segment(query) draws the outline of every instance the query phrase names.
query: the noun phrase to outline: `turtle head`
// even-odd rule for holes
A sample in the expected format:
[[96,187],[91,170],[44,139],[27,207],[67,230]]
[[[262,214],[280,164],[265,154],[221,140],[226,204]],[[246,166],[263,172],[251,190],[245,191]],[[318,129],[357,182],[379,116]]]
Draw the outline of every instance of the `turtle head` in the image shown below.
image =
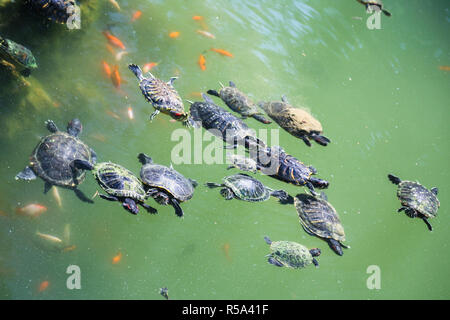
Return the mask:
[[344,255],[343,254],[342,246],[341,246],[340,242],[334,239],[328,239],[328,243],[330,247],[334,252],[340,256]]
[[137,214],[139,211],[139,209],[137,205],[132,199],[126,198],[122,205],[125,209],[133,214]]
[[67,130],[68,133],[73,136],[76,137],[82,132],[82,125],[80,120],[76,118],[75,118],[68,123]]
[[38,68],[38,66],[35,57],[32,55],[28,55],[26,59],[25,64],[26,65],[28,69],[34,69]]
[[315,257],[320,256],[321,252],[322,251],[318,248],[313,248],[315,249],[311,249],[310,252],[313,257]]

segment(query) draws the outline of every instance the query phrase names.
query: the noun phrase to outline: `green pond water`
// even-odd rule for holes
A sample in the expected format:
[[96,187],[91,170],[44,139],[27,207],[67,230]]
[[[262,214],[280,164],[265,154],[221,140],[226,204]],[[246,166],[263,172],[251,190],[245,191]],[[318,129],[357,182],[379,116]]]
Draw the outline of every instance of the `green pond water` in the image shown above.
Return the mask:
[[[1,0],[0,34],[32,49],[40,67],[29,76],[30,87],[22,86],[2,68],[0,72],[0,211],[0,299],[161,299],[159,288],[168,286],[170,299],[450,299],[449,172],[449,72],[438,67],[450,65],[450,44],[448,36],[450,17],[448,1],[383,1],[393,17],[381,16],[381,29],[369,30],[365,22],[370,16],[357,1],[224,1],[180,1],[118,0],[120,12],[107,1],[92,2],[91,12],[81,16],[81,30],[68,30],[66,26],[48,23],[16,4]],[[170,138],[175,129],[183,129],[181,123],[170,122],[168,116],[160,114],[151,124],[148,118],[153,109],[140,93],[136,79],[126,66],[130,63],[143,64],[150,62],[160,63],[151,72],[162,79],[179,76],[174,85],[184,99],[199,100],[198,94],[232,80],[255,100],[279,100],[284,93],[293,105],[305,105],[322,123],[325,135],[333,141],[325,148],[313,142],[312,148],[282,130],[269,132],[267,141],[276,136],[286,151],[319,171],[317,176],[329,181],[328,198],[340,215],[350,247],[341,257],[332,252],[325,241],[307,234],[301,227],[295,207],[280,205],[274,198],[262,203],[223,200],[218,189],[208,189],[202,185],[208,181],[218,182],[225,176],[238,170],[227,171],[227,164],[176,164],[171,153],[179,141]],[[122,209],[120,203],[94,198],[95,204],[82,203],[71,190],[58,188],[63,203],[60,208],[52,191],[43,195],[44,183],[39,179],[29,183],[13,179],[27,164],[29,156],[41,137],[48,134],[43,121],[52,118],[61,129],[75,116],[83,122],[82,140],[97,152],[99,161],[114,161],[137,173],[141,170],[136,154],[146,152],[158,163],[169,165],[172,161],[176,170],[200,182],[191,201],[182,204],[185,214],[184,220],[175,216],[173,208],[147,201],[160,212],[153,216],[142,210],[136,217]],[[430,233],[423,222],[395,211],[401,206],[396,196],[396,187],[387,180],[388,172],[407,180],[417,180],[429,188],[438,186],[441,205],[437,218],[430,220],[434,230]],[[273,240],[291,240],[322,251],[319,268],[291,269],[279,268],[267,263],[269,247],[262,238],[267,234]],[[37,241],[36,231],[62,238],[69,224],[71,251],[52,250]],[[108,50],[102,31],[108,29],[125,43],[127,52],[119,62]],[[15,214],[16,208],[36,202],[49,208],[39,218],[31,219]],[[266,176],[255,174],[265,185],[297,195],[308,189],[290,185]],[[123,81],[118,91],[104,74],[101,61],[117,66]],[[68,290],[66,268],[74,264],[81,270],[81,289]],[[88,197],[101,190],[90,173],[79,187]],[[379,267],[381,289],[369,289],[367,285],[371,266]],[[249,118],[246,123],[254,129],[278,129],[277,124],[265,125]],[[209,39],[195,32],[206,27],[217,38]],[[233,53],[233,59],[209,50],[218,47]],[[202,52],[206,59],[206,70],[202,71],[197,62]],[[142,10],[141,18],[131,23],[133,11]],[[200,146],[192,142],[192,151],[205,149],[209,141]],[[49,281],[46,290],[39,292],[41,282]],[[171,31],[180,31],[179,38],[168,37]],[[118,253],[122,257],[117,265],[111,262]],[[135,119],[126,115],[131,105]],[[191,19],[195,15],[204,17],[203,22]],[[217,104],[228,108],[215,97]]]

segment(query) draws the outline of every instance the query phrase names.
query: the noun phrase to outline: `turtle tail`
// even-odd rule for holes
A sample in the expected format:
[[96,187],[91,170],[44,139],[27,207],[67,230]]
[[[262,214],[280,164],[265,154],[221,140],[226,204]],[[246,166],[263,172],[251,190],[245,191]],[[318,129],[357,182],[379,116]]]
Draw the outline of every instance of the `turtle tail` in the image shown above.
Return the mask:
[[209,90],[206,92],[210,95],[217,96],[215,97],[220,97],[219,93],[215,90]]
[[388,179],[394,184],[398,185],[401,181],[401,179],[391,174],[388,174]]
[[135,75],[139,80],[140,81],[144,79],[143,74],[142,76],[142,71],[139,66],[138,66],[134,64],[130,64],[128,67]]
[[253,117],[253,118],[262,123],[267,124],[271,124],[269,123],[273,122],[267,119],[263,116],[258,114],[255,114],[251,116]]

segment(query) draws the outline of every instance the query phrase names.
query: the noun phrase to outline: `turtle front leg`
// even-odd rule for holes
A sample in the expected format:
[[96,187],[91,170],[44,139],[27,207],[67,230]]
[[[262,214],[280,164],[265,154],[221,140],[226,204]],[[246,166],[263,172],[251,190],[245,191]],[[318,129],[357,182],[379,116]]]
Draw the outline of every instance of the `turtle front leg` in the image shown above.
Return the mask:
[[220,190],[220,194],[226,199],[224,200],[232,200],[234,197],[234,195],[232,191],[228,188],[224,188]]
[[99,194],[99,196],[103,199],[110,201],[118,201],[120,200],[116,197],[111,195]]
[[306,186],[310,191],[313,196],[317,196],[318,194],[315,190],[315,189],[312,183],[308,181],[307,183],[306,181]]
[[52,133],[54,133],[58,131],[59,131],[59,130],[55,123],[51,120],[46,120],[48,121],[45,121],[46,128]]
[[84,202],[92,204],[94,201],[86,196],[82,191],[76,188],[73,188],[74,192],[79,199]]
[[152,214],[157,214],[157,209],[154,208],[147,204],[142,202],[143,203],[140,203],[142,207],[143,207],[147,210],[146,211]]
[[433,229],[430,223],[429,223],[427,218],[423,216],[424,217],[421,217],[424,222],[427,226],[429,230],[429,231],[433,231]]
[[155,110],[150,116],[150,120],[152,123],[153,119],[161,112],[159,110]]
[[35,180],[37,177],[33,170],[28,166],[24,168],[24,170],[20,172],[15,176],[15,180],[23,180],[28,181]]
[[290,196],[289,195],[286,191],[282,190],[270,190],[270,195],[279,199],[281,203],[285,203],[288,202]]
[[175,210],[175,214],[179,217],[182,218],[184,215],[184,213],[182,209],[179,204],[179,203],[176,199],[172,197],[170,200],[171,203]]

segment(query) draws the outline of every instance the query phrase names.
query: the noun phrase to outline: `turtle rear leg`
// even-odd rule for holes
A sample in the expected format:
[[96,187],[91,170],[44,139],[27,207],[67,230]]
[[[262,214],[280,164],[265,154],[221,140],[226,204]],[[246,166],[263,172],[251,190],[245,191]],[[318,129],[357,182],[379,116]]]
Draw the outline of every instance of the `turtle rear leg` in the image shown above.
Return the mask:
[[44,187],[44,194],[45,194],[51,189],[53,185],[51,183],[47,182],[45,182]]
[[170,201],[175,210],[175,214],[180,218],[184,216],[184,213],[179,203],[175,198],[171,198]]
[[283,264],[282,264],[277,260],[272,257],[269,257],[268,260],[269,263],[278,267],[283,267]]
[[429,230],[429,231],[433,231],[433,229],[431,225],[426,217],[421,217],[424,222],[427,226]]
[[23,180],[28,181],[35,180],[37,177],[33,170],[28,166],[24,168],[24,170],[20,172],[15,176],[15,180]]
[[258,114],[255,114],[251,116],[253,117],[253,118],[258,121],[265,124],[269,124],[273,122],[267,119],[263,116]]
[[157,213],[157,209],[154,208],[149,205],[144,203],[140,203],[142,207],[143,207],[147,210],[146,211],[152,214],[156,214]]
[[78,198],[82,201],[87,203],[91,203],[91,204],[95,202],[89,198],[80,190],[76,188],[75,187],[74,192]]
[[327,138],[324,136],[317,134],[311,134],[310,136],[314,141],[323,146],[327,146],[331,141]]
[[311,147],[311,143],[308,138],[307,136],[303,135],[299,138],[301,138],[307,146]]

